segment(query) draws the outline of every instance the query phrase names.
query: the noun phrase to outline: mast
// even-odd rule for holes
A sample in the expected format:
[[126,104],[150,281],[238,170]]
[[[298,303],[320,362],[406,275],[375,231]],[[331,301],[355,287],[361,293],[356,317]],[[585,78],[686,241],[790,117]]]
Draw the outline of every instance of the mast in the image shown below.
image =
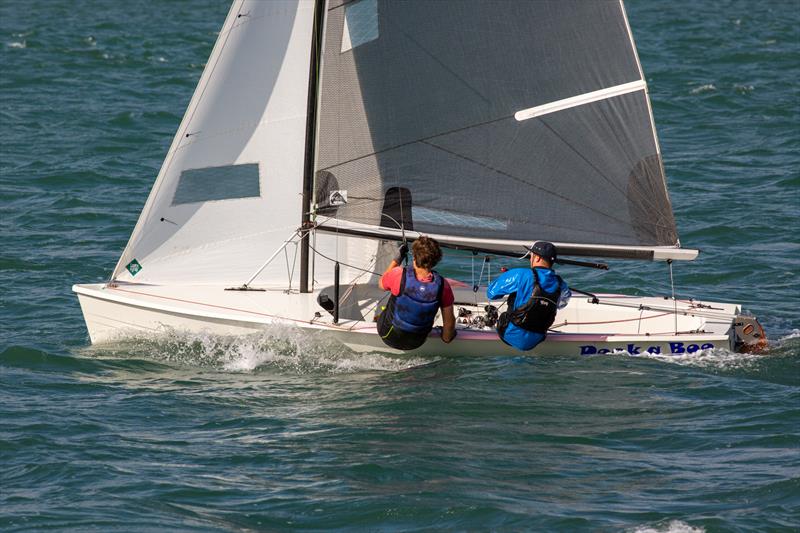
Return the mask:
[[[320,65],[322,40],[324,26],[325,0],[315,0],[310,62],[308,93],[308,105],[306,129],[306,137],[305,160],[303,178],[301,210],[301,231],[307,231],[311,226],[311,208],[313,193],[314,158],[316,139],[316,123]],[[309,233],[303,233],[300,244],[300,293],[309,293]]]

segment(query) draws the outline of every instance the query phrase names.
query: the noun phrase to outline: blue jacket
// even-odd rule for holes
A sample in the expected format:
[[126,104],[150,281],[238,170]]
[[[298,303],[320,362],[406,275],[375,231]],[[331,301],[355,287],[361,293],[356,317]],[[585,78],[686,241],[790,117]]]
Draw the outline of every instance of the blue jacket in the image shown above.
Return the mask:
[[[495,300],[512,293],[517,293],[514,309],[523,306],[527,301],[534,288],[533,271],[530,267],[512,269],[502,274],[491,283],[487,290],[487,297],[491,300]],[[525,330],[509,322],[503,338],[507,343],[520,350],[530,350],[544,340],[545,335]],[[553,270],[539,267],[537,271],[539,276],[539,282],[543,290],[550,292],[557,290],[558,280]],[[571,291],[564,282],[558,303],[558,309],[565,307],[571,295]]]

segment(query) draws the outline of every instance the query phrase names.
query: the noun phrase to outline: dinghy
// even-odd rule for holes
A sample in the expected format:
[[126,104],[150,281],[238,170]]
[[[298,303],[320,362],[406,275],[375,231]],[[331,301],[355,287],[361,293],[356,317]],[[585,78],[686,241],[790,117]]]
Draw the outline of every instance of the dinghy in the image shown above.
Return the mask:
[[[492,256],[520,256],[534,240],[549,240],[558,247],[560,263],[602,267],[597,258],[676,262],[696,259],[698,251],[680,247],[644,77],[622,2],[410,0],[235,0],[129,241],[107,283],[74,285],[93,344],[171,330],[224,335],[256,334],[275,324],[290,325],[361,351],[397,352],[382,343],[374,323],[389,294],[377,288],[377,280],[393,256],[398,243],[429,234],[446,248],[470,251],[485,267]],[[689,355],[716,348],[757,351],[766,345],[763,328],[737,304],[611,294],[576,294],[558,314],[546,341],[532,353],[589,355],[615,352]],[[494,329],[498,308],[486,301],[480,278],[454,283],[458,336],[451,344],[441,343],[436,328],[426,344],[410,353],[424,355],[489,355],[520,354],[500,341]]]

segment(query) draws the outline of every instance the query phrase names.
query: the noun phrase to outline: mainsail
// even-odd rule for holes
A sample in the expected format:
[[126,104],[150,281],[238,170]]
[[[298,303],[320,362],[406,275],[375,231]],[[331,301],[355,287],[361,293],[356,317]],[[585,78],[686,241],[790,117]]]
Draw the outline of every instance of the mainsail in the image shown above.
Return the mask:
[[[622,3],[614,1],[556,0],[486,0],[470,2],[459,0],[328,0],[319,104],[315,187],[319,228],[390,239],[407,230],[435,235],[447,243],[479,248],[518,250],[519,243],[542,238],[565,245],[573,254],[653,259],[653,249],[680,247],[645,83]],[[404,194],[402,220],[386,214],[393,195]],[[695,252],[677,250],[674,258],[694,258]],[[339,202],[327,201],[335,193]]]

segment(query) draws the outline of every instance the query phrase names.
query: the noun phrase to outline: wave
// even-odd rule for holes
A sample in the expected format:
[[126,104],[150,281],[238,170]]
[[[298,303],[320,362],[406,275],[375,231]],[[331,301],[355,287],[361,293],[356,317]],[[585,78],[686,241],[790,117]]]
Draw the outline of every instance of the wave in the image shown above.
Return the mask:
[[617,352],[606,354],[588,356],[592,358],[601,357],[625,358],[655,361],[659,363],[697,369],[714,373],[720,373],[792,386],[800,386],[800,332],[795,332],[771,343],[768,351],[763,353],[740,353],[721,348],[716,348],[683,355],[670,355],[645,353],[632,355],[626,352]]
[[788,341],[790,341],[794,339],[800,338],[800,329],[793,329],[790,333],[783,337],[779,338],[779,343],[784,343]]
[[680,520],[669,520],[668,522],[664,522],[653,525],[639,526],[631,530],[631,533],[701,533],[705,532],[705,529],[701,527],[694,527]]
[[702,85],[694,88],[689,92],[692,94],[697,94],[716,91],[717,90],[714,84],[704,84]]
[[173,365],[192,366],[215,369],[220,371],[251,373],[275,370],[297,373],[313,373],[318,372],[331,374],[373,371],[398,371],[430,363],[430,358],[395,356],[373,352],[363,353],[354,351],[335,341],[320,335],[289,326],[273,325],[258,333],[238,336],[225,336],[176,330],[171,328],[165,328],[156,334],[121,337],[113,343],[90,346],[79,350],[79,354],[86,357],[125,359],[133,358]]
[[710,368],[722,370],[732,370],[751,369],[756,365],[763,361],[766,355],[762,354],[741,353],[735,352],[722,348],[716,348],[697,352],[693,354],[681,355],[665,355],[645,353],[637,356],[683,366],[687,366],[703,368]]

